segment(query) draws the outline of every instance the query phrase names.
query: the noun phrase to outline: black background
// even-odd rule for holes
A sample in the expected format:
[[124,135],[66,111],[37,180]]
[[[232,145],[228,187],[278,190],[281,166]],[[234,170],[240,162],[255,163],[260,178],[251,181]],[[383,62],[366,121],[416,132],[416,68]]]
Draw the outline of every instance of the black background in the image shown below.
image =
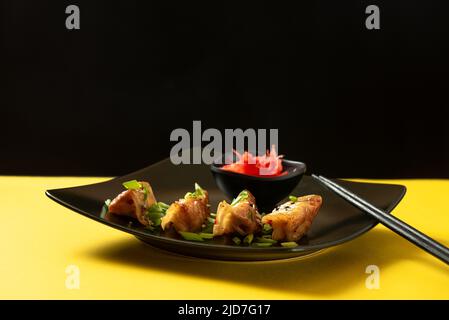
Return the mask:
[[[449,84],[449,15],[445,1],[426,0],[376,1],[296,1],[294,6],[276,2],[245,2],[232,3],[217,1],[198,2],[186,1],[43,1],[1,0],[1,19],[0,174],[67,175],[121,175],[167,157],[173,144],[169,140],[170,131],[179,127],[191,130],[193,120],[202,120],[203,128],[279,128],[279,150],[289,158],[305,161],[311,172],[343,177],[449,177]],[[381,12],[381,30],[366,30],[365,25],[365,7],[370,4],[379,5]],[[79,5],[81,12],[81,30],[65,29],[65,7],[70,4]]]

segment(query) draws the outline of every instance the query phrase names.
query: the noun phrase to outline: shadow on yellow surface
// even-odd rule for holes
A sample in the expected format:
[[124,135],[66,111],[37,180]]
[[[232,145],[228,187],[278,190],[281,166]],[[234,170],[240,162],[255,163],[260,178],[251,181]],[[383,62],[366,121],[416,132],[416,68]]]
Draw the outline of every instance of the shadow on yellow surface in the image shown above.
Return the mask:
[[[366,276],[365,269],[368,265],[374,264],[378,266],[384,271],[392,265],[403,260],[418,260],[422,263],[430,265],[441,270],[441,264],[436,260],[428,260],[425,253],[418,250],[398,236],[387,230],[376,228],[355,240],[325,251],[312,257],[262,262],[236,262],[199,259],[177,255],[157,249],[133,239],[113,243],[89,252],[90,256],[114,263],[129,264],[139,268],[156,269],[160,271],[183,274],[189,274],[193,277],[204,277],[253,286],[261,286],[274,290],[280,290],[293,292],[324,293],[332,294],[347,290],[354,287],[364,288]],[[247,297],[257,299],[262,297]]]

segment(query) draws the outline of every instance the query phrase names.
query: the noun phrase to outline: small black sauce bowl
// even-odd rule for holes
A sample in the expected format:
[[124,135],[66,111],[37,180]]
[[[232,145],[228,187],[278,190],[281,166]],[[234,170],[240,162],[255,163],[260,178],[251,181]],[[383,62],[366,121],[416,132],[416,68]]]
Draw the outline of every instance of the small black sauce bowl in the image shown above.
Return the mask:
[[255,196],[257,205],[260,213],[270,213],[280,201],[289,196],[291,192],[298,184],[301,180],[306,170],[305,163],[282,159],[283,170],[288,172],[285,175],[272,177],[261,177],[242,174],[228,171],[221,169],[224,164],[212,164],[210,168],[216,183],[220,190],[226,194],[231,199],[235,198],[242,190],[247,189]]

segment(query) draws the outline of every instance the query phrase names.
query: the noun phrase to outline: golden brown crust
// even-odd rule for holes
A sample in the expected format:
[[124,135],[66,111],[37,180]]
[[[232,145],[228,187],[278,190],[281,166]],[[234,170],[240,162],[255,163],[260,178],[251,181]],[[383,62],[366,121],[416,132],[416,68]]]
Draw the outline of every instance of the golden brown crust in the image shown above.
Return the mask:
[[246,235],[260,231],[261,227],[260,215],[257,210],[254,196],[248,192],[248,197],[246,200],[242,201],[235,205],[231,205],[224,201],[223,201],[218,205],[216,219],[213,229],[214,236],[218,236],[226,234],[237,233],[241,235]]
[[200,231],[210,212],[208,201],[208,193],[204,189],[204,196],[200,197],[188,197],[185,199],[181,199],[171,204],[161,222],[161,226],[163,230],[173,227],[176,231],[195,232]]
[[137,219],[142,225],[149,226],[149,221],[146,216],[146,208],[151,207],[155,202],[156,204],[156,199],[154,195],[151,187],[149,183],[141,181],[142,188],[134,190],[128,190],[124,191],[111,201],[108,210],[111,214],[122,215],[131,217]]
[[322,197],[318,195],[309,195],[300,197],[294,202],[290,201],[284,204],[278,209],[267,215],[262,218],[262,223],[266,223],[271,225],[273,229],[272,238],[279,241],[285,240],[290,241],[296,241],[306,234],[312,224],[313,220],[316,216],[322,204]]

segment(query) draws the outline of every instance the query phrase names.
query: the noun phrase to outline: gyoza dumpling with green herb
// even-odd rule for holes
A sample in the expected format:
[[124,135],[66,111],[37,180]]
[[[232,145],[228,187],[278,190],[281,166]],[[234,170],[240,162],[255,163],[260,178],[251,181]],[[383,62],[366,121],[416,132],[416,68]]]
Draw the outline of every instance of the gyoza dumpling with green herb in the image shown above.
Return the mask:
[[184,198],[172,203],[166,212],[166,214],[162,219],[161,226],[163,230],[166,230],[172,228],[179,232],[195,232],[200,231],[207,218],[210,214],[208,192],[200,187],[198,184],[195,184],[195,191],[187,193]]
[[269,224],[273,228],[272,237],[273,240],[297,241],[298,240],[307,233],[322,204],[322,197],[318,195],[309,195],[300,197],[290,196],[290,200],[274,209],[272,213],[265,215],[262,219],[263,224]]
[[155,204],[157,203],[151,187],[148,182],[132,180],[122,184],[127,190],[124,191],[111,201],[108,207],[108,212],[112,214],[128,216],[137,219],[142,224],[149,227],[152,223],[147,214],[147,210]]
[[238,233],[242,236],[259,232],[261,229],[261,217],[257,209],[255,202],[255,198],[248,190],[244,190],[229,204],[225,201],[220,202],[218,206],[215,223],[213,229],[213,235],[218,236],[226,234]]

